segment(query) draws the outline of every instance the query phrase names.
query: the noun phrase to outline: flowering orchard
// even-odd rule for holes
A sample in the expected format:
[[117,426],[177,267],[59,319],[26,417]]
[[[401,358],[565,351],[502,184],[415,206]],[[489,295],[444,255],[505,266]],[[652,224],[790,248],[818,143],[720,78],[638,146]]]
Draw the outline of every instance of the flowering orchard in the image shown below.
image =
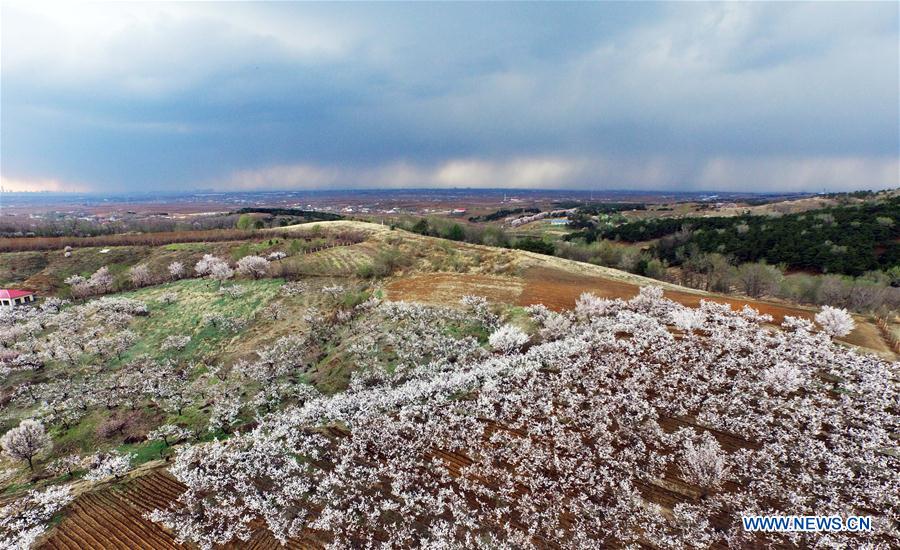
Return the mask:
[[[825,307],[814,322],[788,317],[778,330],[765,315],[708,302],[693,310],[665,299],[659,288],[646,288],[628,302],[582,295],[573,310],[557,312],[538,305],[504,316],[483,298],[466,296],[457,309],[378,300],[333,283],[319,288],[306,280],[279,285],[277,301],[244,317],[228,307],[251,299],[256,282],[247,267],[241,285],[196,285],[223,309],[199,310],[189,332],[159,333],[154,356],[137,352],[145,320],[165,326],[179,307],[179,294],[169,289],[150,302],[107,296],[76,304],[48,298],[40,307],[0,310],[0,372],[8,399],[0,404],[4,465],[21,479],[57,475],[49,486],[24,491],[0,507],[0,548],[29,546],[71,499],[66,483],[117,484],[142,460],[176,453],[170,471],[187,488],[179,499],[147,516],[185,540],[204,546],[247,539],[262,526],[279,540],[311,536],[334,548],[395,547],[597,547],[644,544],[666,549],[716,544],[741,547],[765,544],[890,547],[900,544],[897,366],[832,343],[854,327],[845,311]],[[741,515],[872,515],[875,529],[862,533],[753,533],[742,530]],[[249,329],[273,329],[264,346],[228,360],[195,350],[204,339],[242,335]],[[349,384],[314,387],[308,383],[339,359],[353,368]],[[64,439],[97,421],[95,446],[79,455]],[[231,277],[229,264],[210,255],[194,271],[221,280]],[[145,421],[135,447],[127,447],[125,430],[133,417]],[[101,292],[105,273],[83,283],[85,296]]]
[[69,503],[73,498],[67,486],[56,486],[45,489],[29,491],[26,495],[0,508],[0,548],[7,549],[19,549],[28,548],[34,543],[36,539],[46,531],[46,525],[56,513]]
[[[530,307],[526,328],[501,323],[482,299],[466,298],[463,311],[398,303],[365,302],[339,318],[345,329],[360,336],[350,348],[361,367],[347,391],[326,397],[310,389],[297,393],[291,373],[323,335],[288,338],[231,373],[277,389],[269,398],[259,391],[257,426],[223,440],[181,447],[171,471],[188,488],[171,507],[154,511],[149,517],[202,547],[248,538],[261,523],[281,542],[310,531],[334,548],[397,547],[598,547],[639,544],[671,549],[715,544],[743,547],[761,544],[848,547],[900,545],[900,465],[896,443],[899,402],[895,365],[834,345],[831,339],[853,327],[839,310],[824,312],[815,323],[787,317],[779,331],[762,326],[772,320],[748,308],[738,312],[709,301],[692,310],[665,299],[658,288],[646,288],[630,301],[600,299],[584,294],[573,311],[553,312],[541,306]],[[741,529],[742,514],[853,514],[874,516],[874,530],[861,533],[751,533]],[[230,408],[247,405],[222,398],[219,422],[227,422]]]

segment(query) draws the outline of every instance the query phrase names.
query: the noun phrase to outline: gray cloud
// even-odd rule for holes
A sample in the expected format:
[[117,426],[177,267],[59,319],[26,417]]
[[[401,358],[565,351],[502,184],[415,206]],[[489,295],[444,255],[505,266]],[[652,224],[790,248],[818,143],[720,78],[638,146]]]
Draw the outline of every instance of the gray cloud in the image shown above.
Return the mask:
[[22,4],[2,5],[2,174],[5,181],[64,182],[99,189],[275,186],[372,186],[431,185],[756,189],[843,189],[899,186],[898,13],[891,4],[830,3],[610,4],[95,4],[49,9]]
[[302,163],[239,170],[224,178],[208,181],[209,186],[229,190],[280,189],[428,187],[445,188],[459,187],[490,188],[514,187],[527,188],[659,189],[674,188],[685,190],[739,189],[750,190],[771,188],[776,181],[779,191],[830,190],[852,188],[861,178],[875,188],[895,187],[900,164],[896,158],[828,157],[716,157],[693,163],[670,157],[611,157],[516,157],[500,160],[485,160],[477,158],[458,158],[431,164],[400,162],[362,167]]

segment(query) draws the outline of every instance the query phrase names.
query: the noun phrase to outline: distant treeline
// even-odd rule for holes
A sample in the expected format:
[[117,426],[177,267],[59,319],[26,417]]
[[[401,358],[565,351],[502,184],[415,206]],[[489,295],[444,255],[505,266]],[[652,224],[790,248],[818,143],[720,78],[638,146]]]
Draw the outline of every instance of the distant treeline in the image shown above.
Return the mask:
[[663,218],[631,222],[614,227],[591,228],[566,236],[567,241],[582,239],[588,243],[603,239],[633,242],[660,239],[654,248],[655,255],[671,265],[680,264],[688,247],[707,253],[715,252],[733,257],[739,263],[763,260],[771,264],[782,264],[790,268],[857,275],[873,270],[886,270],[900,264],[900,226],[896,223],[900,212],[900,197],[880,202],[854,206],[832,207],[809,212],[777,216],[759,216]]
[[468,218],[470,222],[487,222],[496,221],[508,217],[512,215],[530,213],[539,213],[542,211],[537,208],[516,208],[514,209],[501,209],[489,214],[478,216],[473,216]]
[[589,215],[599,215],[631,210],[646,210],[646,204],[642,203],[619,203],[614,202],[610,203],[598,203],[590,204],[578,207],[576,212]]
[[328,212],[310,211],[298,209],[288,208],[248,207],[237,210],[235,214],[251,214],[256,213],[269,214],[275,216],[291,216],[304,218],[309,221],[335,221],[345,219],[340,215]]
[[51,213],[40,219],[31,219],[20,216],[0,218],[0,237],[83,237],[129,233],[172,232],[223,229],[234,228],[239,215],[233,214],[210,214],[181,219],[162,217],[158,214],[125,219],[86,219],[58,213]]
[[591,229],[597,225],[597,223],[592,216],[615,214],[623,211],[632,210],[646,210],[646,205],[642,203],[599,203],[581,206],[577,208],[575,212],[568,215],[568,227],[572,229]]
[[431,218],[421,218],[414,222],[410,220],[392,225],[392,228],[397,227],[419,234],[443,238],[450,240],[499,247],[525,250],[549,255],[553,255],[555,251],[555,244],[533,237],[523,237],[513,238],[500,228],[495,226],[478,226],[464,225],[442,218],[435,217]]

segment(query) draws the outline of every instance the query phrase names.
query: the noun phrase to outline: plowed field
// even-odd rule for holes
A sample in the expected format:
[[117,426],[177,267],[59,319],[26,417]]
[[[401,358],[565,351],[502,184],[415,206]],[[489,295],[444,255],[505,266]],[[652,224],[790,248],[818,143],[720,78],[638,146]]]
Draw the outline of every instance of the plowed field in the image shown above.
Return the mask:
[[[53,529],[38,547],[42,549],[77,550],[96,549],[124,550],[139,549],[153,550],[182,549],[189,546],[179,545],[171,534],[160,526],[144,518],[144,514],[156,508],[165,508],[183,492],[184,487],[164,470],[157,470],[149,474],[131,480],[121,485],[83,494],[70,504],[61,523]],[[246,543],[228,545],[222,548],[262,550],[274,550],[284,548],[268,531],[261,529]],[[287,547],[298,549],[320,549],[323,545],[318,540],[311,536],[289,541]]]

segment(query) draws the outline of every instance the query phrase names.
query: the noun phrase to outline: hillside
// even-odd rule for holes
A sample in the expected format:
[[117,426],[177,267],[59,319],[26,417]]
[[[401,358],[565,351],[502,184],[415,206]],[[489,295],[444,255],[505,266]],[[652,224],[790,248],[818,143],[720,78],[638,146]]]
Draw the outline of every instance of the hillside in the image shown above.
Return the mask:
[[[283,228],[277,238],[264,230],[249,241],[111,247],[105,254],[96,248],[0,254],[6,283],[72,292],[62,281],[71,275],[89,276],[111,259],[117,265],[102,298],[89,296],[69,305],[48,299],[39,309],[6,310],[0,319],[2,431],[8,434],[25,420],[38,419],[52,444],[34,454],[34,465],[3,458],[5,517],[37,498],[47,499],[46,514],[26,517],[39,539],[46,548],[170,546],[180,536],[199,545],[250,537],[257,548],[275,548],[282,537],[293,547],[358,546],[366,540],[422,540],[441,531],[446,514],[461,518],[453,538],[486,537],[552,549],[571,536],[612,544],[599,525],[572,524],[572,514],[623,514],[619,538],[656,546],[654,537],[708,537],[713,545],[725,544],[717,533],[735,528],[722,512],[737,499],[774,505],[795,497],[782,492],[765,493],[742,471],[782,446],[811,446],[815,432],[790,433],[763,412],[769,407],[797,416],[799,403],[814,400],[818,413],[884,423],[882,401],[896,394],[893,366],[867,354],[896,359],[877,326],[863,316],[832,335],[844,344],[834,346],[815,310],[785,304],[725,297],[666,284],[612,269],[529,252],[453,242],[362,222],[340,221]],[[242,257],[275,253],[261,278],[243,273],[168,276],[166,266],[175,260],[191,267],[206,254],[217,254],[235,266]],[[682,447],[725,450],[729,475],[709,486],[678,461]],[[886,508],[876,489],[891,481],[873,469],[867,493],[845,486],[839,497],[867,503],[865,512],[877,515]],[[597,472],[599,481],[562,487],[567,504],[557,509],[539,489],[583,471]],[[829,427],[835,461],[851,463],[861,455],[839,427]],[[348,524],[338,511],[359,502],[364,493],[377,508],[357,508],[371,520],[371,531]],[[864,450],[867,462],[891,467],[885,439]],[[670,519],[689,512],[705,517],[695,531],[676,529]],[[787,472],[776,463],[760,470],[759,479],[782,486]],[[826,396],[836,392],[855,394],[849,410],[838,413]],[[579,415],[583,410],[604,410],[627,425]],[[226,481],[232,475],[250,480],[257,497]],[[605,456],[628,475],[610,473],[596,456]],[[494,509],[494,501],[520,495],[512,508]],[[628,480],[628,488],[610,489],[607,476]],[[138,285],[129,267],[150,266]],[[560,437],[572,430],[589,430],[566,444]],[[637,444],[646,454],[632,457],[620,451]],[[392,512],[398,498],[409,512],[401,518]],[[514,449],[523,454],[512,462],[497,457]],[[568,396],[530,409],[546,395]],[[289,500],[318,486],[305,503]],[[817,498],[813,485],[805,485],[802,498]],[[531,525],[545,525],[540,536],[525,533]],[[555,455],[551,470],[534,470]],[[241,502],[226,511],[218,499]],[[890,534],[875,534],[872,541],[892,540]],[[625,396],[649,409],[632,409]],[[657,534],[645,533],[638,525],[652,525]],[[584,509],[587,494],[598,509]],[[271,507],[269,498],[291,505]]]
[[[558,309],[571,309],[582,292],[590,292],[605,298],[631,298],[641,286],[654,285],[665,289],[668,298],[695,308],[704,299],[730,304],[736,310],[748,305],[773,316],[777,324],[787,315],[811,319],[818,309],[788,303],[739,298],[696,290],[601,266],[519,250],[510,250],[465,243],[451,243],[446,240],[359,222],[342,221],[333,223],[335,228],[368,232],[370,241],[401,247],[404,254],[416,258],[417,262],[385,285],[388,298],[442,305],[454,305],[463,296],[469,294],[483,295],[498,302],[524,306],[539,303]],[[897,357],[873,320],[862,316],[856,316],[857,328],[843,340],[849,343],[873,351],[893,360]],[[362,254],[357,261],[365,261]]]
[[[607,298],[629,298],[642,286],[655,285],[667,289],[667,296],[685,305],[696,307],[702,299],[712,299],[739,308],[749,305],[774,316],[777,323],[787,314],[810,319],[818,309],[789,303],[739,298],[700,291],[601,266],[518,250],[502,249],[429,237],[373,223],[341,220],[258,231],[258,238],[248,241],[179,243],[155,247],[137,246],[75,248],[69,258],[60,251],[0,253],[0,284],[68,295],[63,279],[77,273],[87,275],[104,265],[109,265],[121,288],[127,288],[127,269],[133,265],[146,264],[160,274],[172,260],[191,265],[205,253],[234,258],[249,254],[265,255],[275,251],[297,251],[274,263],[276,271],[288,277],[326,277],[366,284],[358,276],[361,268],[372,264],[383,250],[394,250],[401,260],[394,275],[383,282],[384,289],[390,298],[445,305],[454,304],[465,294],[477,294],[494,298],[498,302],[523,306],[541,302],[553,308],[571,308],[580,294],[586,290]],[[844,340],[892,359],[897,357],[873,319],[856,315],[857,329]],[[297,239],[284,238],[295,232]],[[320,250],[303,254],[304,250]],[[895,330],[896,324],[884,332]],[[336,243],[349,245],[332,247]]]

